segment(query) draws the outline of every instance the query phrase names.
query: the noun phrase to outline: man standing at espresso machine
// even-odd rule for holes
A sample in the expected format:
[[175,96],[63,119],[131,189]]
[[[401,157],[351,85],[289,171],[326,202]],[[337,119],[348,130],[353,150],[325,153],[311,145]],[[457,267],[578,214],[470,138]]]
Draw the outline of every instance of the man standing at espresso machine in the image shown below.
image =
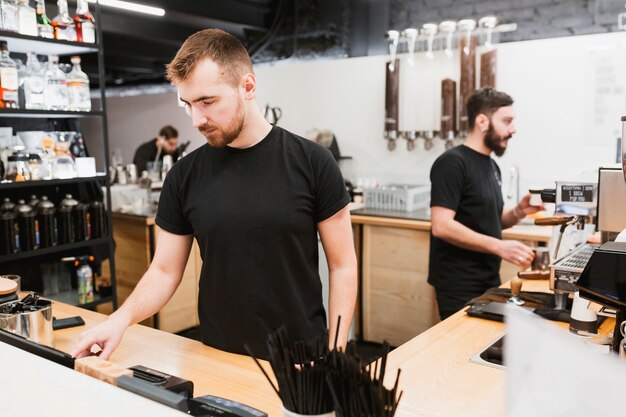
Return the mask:
[[160,232],[154,257],[149,268],[123,305],[103,323],[84,332],[72,355],[87,356],[95,343],[102,349],[101,357],[108,358],[118,345],[127,327],[157,313],[170,299],[180,283],[194,239],[198,242],[202,259],[198,298],[198,310],[203,343],[229,352],[246,353],[244,343],[258,356],[268,359],[267,336],[285,325],[291,339],[313,344],[327,333],[327,323],[322,298],[322,285],[319,274],[318,233],[328,261],[329,277],[329,344],[346,347],[357,291],[357,266],[348,204],[350,200],[337,164],[328,150],[266,121],[256,103],[256,80],[249,54],[238,39],[219,29],[207,29],[189,36],[168,67],[168,77],[177,89],[193,124],[208,142],[176,163],[165,178],[160,197],[156,219]]
[[529,205],[530,194],[526,195],[513,209],[503,210],[500,169],[491,157],[492,152],[499,156],[504,154],[509,140],[515,132],[513,102],[510,95],[485,87],[473,93],[467,100],[467,109],[469,132],[464,144],[447,151],[436,160],[431,169],[431,237],[428,281],[435,289],[439,312],[442,320],[459,310],[470,300],[482,294],[489,288],[500,285],[499,271],[502,258],[524,268],[529,266],[534,256],[530,248],[518,241],[502,240],[502,229],[512,227],[527,215],[540,211],[542,207]]

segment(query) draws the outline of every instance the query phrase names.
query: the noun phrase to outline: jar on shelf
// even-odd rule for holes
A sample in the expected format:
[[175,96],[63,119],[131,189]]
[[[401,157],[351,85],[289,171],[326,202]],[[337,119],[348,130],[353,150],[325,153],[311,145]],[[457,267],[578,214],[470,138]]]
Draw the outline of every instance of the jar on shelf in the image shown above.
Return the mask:
[[28,167],[28,155],[24,154],[15,154],[8,156],[7,172],[6,179],[11,181],[20,182],[26,181],[30,180],[30,173]]

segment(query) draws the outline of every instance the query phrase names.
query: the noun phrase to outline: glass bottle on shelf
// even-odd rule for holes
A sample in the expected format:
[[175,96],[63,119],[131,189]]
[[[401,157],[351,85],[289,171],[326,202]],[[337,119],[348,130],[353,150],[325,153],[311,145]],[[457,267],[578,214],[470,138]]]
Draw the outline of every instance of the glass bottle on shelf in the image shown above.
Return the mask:
[[40,37],[52,39],[54,38],[54,29],[51,21],[48,17],[45,10],[45,4],[44,0],[37,0],[36,5],[36,15],[38,34]]
[[74,20],[76,28],[77,41],[87,43],[96,43],[95,34],[95,20],[89,9],[87,0],[77,0],[77,6],[76,13],[74,17]]
[[50,55],[47,68],[44,75],[44,107],[48,110],[67,110],[68,106],[68,96],[66,74],[58,67],[58,56]]
[[70,16],[68,11],[68,7],[67,0],[58,0],[57,4],[58,6],[58,15],[52,19],[52,23],[54,30],[54,36],[56,40],[76,41],[76,31],[74,22]]
[[19,0],[18,13],[18,32],[21,34],[33,36],[38,36],[36,12],[29,4],[29,0]]
[[6,41],[0,41],[0,88],[1,92],[0,103],[0,108],[18,108],[18,90],[19,86],[17,66],[14,60],[10,58],[7,43]]
[[43,68],[34,52],[30,52],[27,57],[26,74],[24,81],[24,91],[25,109],[44,109],[44,72]]
[[18,9],[17,0],[0,0],[0,11],[2,27],[3,30],[18,32],[18,17],[17,13]]
[[72,56],[71,61],[73,65],[72,69],[67,76],[67,80],[69,104],[69,110],[74,111],[91,111],[91,103],[89,87],[89,77],[82,71],[80,64],[82,59],[78,56]]

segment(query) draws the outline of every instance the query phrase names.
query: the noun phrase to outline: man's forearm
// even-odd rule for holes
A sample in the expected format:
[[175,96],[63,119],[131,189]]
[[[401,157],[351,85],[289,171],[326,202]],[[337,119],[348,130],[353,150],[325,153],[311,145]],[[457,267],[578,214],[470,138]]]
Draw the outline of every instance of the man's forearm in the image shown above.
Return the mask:
[[174,293],[180,281],[180,278],[174,277],[168,277],[156,268],[150,267],[143,276],[131,294],[121,307],[115,312],[111,316],[123,322],[128,326],[135,324],[155,314],[167,303]]
[[341,319],[337,343],[337,346],[345,349],[347,343],[356,301],[358,281],[357,280],[357,269],[355,265],[349,267],[339,268],[330,271],[330,275],[329,280],[330,284],[329,299],[329,346],[332,348],[335,342],[335,335],[337,330],[338,318],[340,315]]
[[520,217],[520,210],[518,206],[517,206],[512,209],[504,210],[502,216],[502,224],[503,230],[515,226],[524,216],[522,212]]
[[436,237],[461,248],[477,252],[494,254],[497,255],[498,246],[501,242],[499,239],[476,232],[467,227],[455,220],[451,220],[444,227],[438,227],[439,231],[436,235]]

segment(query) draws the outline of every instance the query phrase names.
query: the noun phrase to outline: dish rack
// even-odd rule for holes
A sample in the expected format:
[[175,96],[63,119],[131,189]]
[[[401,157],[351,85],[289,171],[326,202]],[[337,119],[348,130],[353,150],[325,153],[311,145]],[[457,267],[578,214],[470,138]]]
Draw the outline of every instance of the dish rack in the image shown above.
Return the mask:
[[394,184],[390,184],[385,186],[377,188],[369,188],[363,190],[365,207],[372,209],[409,212],[415,210],[428,208],[430,200],[430,185],[416,185]]

